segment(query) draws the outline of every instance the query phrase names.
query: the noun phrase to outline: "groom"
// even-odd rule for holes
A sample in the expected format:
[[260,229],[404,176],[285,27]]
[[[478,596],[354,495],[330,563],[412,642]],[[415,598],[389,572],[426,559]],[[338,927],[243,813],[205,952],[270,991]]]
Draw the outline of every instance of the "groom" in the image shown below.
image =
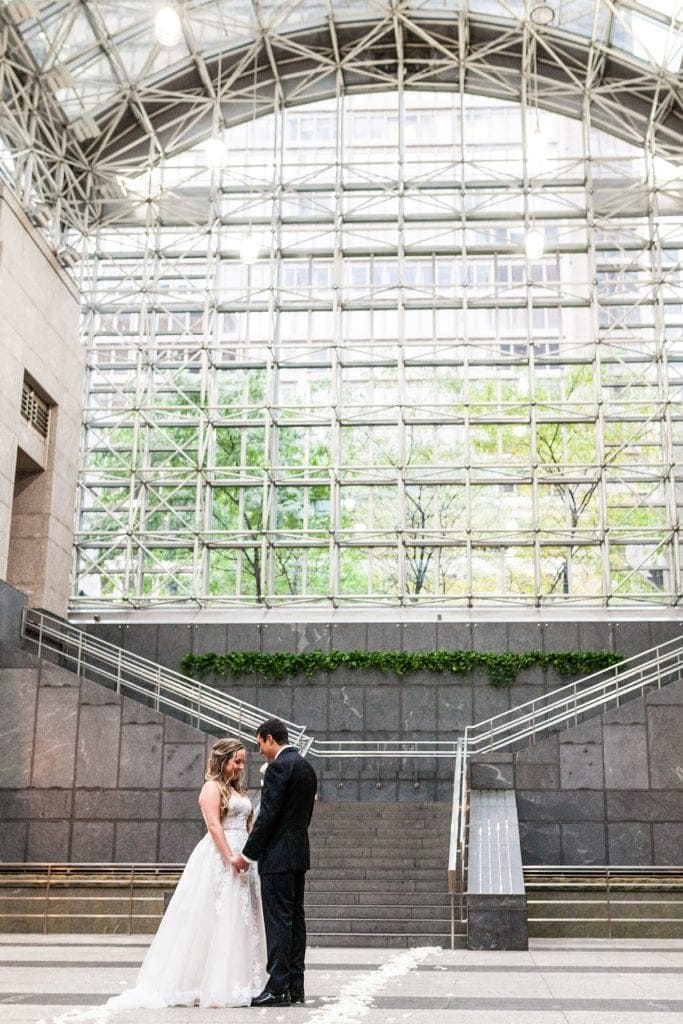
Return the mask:
[[287,729],[282,721],[273,717],[260,725],[256,735],[259,751],[269,763],[264,778],[260,808],[251,833],[240,855],[233,862],[237,870],[245,870],[250,862],[258,861],[268,952],[267,970],[270,980],[262,993],[252,999],[251,1005],[260,1007],[281,1006],[305,1002],[304,979],[306,936],[304,909],[305,872],[310,866],[308,831],[317,787],[317,777],[312,767],[289,743]]

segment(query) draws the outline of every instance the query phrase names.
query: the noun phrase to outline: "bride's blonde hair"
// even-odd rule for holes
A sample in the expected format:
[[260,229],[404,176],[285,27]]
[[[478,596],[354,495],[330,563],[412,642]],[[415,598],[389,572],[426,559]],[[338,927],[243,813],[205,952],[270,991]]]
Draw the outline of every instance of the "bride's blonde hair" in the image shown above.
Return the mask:
[[205,781],[217,781],[221,794],[221,812],[226,813],[232,791],[245,796],[246,790],[241,775],[235,776],[227,782],[224,777],[225,767],[239,750],[245,750],[244,745],[240,740],[233,738],[222,738],[214,743],[208,759],[205,775]]

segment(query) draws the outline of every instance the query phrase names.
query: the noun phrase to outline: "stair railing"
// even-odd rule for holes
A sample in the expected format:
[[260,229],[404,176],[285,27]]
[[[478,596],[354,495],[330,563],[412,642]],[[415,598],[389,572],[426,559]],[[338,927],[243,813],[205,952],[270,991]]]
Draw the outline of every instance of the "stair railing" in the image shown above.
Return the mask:
[[489,753],[514,746],[523,741],[533,742],[538,738],[563,726],[576,725],[586,717],[618,706],[627,699],[633,699],[652,689],[657,689],[680,678],[683,673],[683,635],[645,651],[488,719],[467,727],[466,732],[468,754]]
[[[466,919],[468,777],[470,757],[533,741],[568,724],[577,724],[590,714],[595,714],[680,678],[683,673],[683,637],[678,637],[465,729],[461,741],[315,741],[303,727],[287,721],[291,741],[311,756],[323,758],[414,758],[455,757],[455,764],[448,874],[451,897],[451,936],[455,935],[456,903],[460,921]],[[25,608],[22,619],[22,636],[37,646],[39,657],[44,650],[56,653],[87,675],[93,673],[115,683],[116,692],[151,699],[158,710],[190,720],[212,732],[216,727],[252,741],[254,730],[270,713],[97,638],[49,614]]]
[[466,869],[467,862],[466,849],[467,836],[468,802],[469,796],[467,774],[466,741],[464,737],[458,740],[455,762],[453,795],[449,847],[448,882],[450,900],[451,922],[451,949],[455,949],[455,922],[465,920]]
[[[33,609],[23,609],[22,636],[34,646],[39,657],[46,653],[58,656],[68,668],[89,678],[101,679],[119,693],[150,704],[154,709],[178,718],[211,732],[224,731],[253,742],[255,730],[262,721],[273,716],[271,712],[247,703],[205,683],[162,666],[133,652],[126,651],[48,613]],[[301,725],[282,719],[287,726],[291,742],[299,747],[303,754],[323,759],[401,759],[454,758],[458,741],[419,740],[373,741],[316,741]]]
[[449,890],[451,894],[451,934],[455,929],[456,898],[461,921],[466,920],[467,911],[465,898],[467,870],[468,836],[467,828],[469,763],[472,756],[513,748],[522,742],[533,743],[538,738],[565,727],[577,724],[589,715],[597,714],[680,679],[683,674],[683,635],[620,662],[481,722],[466,727],[462,740],[462,749],[456,758],[449,857]]
[[[226,732],[252,742],[256,728],[272,713],[222,692],[217,689],[159,665],[133,652],[126,651],[44,612],[25,608],[22,621],[22,637],[35,646],[38,658],[48,654],[55,655],[69,669],[90,678],[102,680],[119,694],[137,699],[159,711],[211,732]],[[282,719],[287,726],[291,742],[305,752],[309,750],[312,740],[303,726]]]

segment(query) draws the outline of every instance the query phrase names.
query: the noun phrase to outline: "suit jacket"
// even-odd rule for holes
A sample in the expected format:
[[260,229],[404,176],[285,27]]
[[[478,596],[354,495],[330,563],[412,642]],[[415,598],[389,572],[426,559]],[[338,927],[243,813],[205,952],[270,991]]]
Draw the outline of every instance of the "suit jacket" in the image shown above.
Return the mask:
[[253,829],[243,849],[244,856],[258,862],[259,874],[309,870],[310,864],[308,829],[312,814],[317,786],[317,777],[311,765],[293,748],[284,748],[268,766],[264,779],[260,807]]

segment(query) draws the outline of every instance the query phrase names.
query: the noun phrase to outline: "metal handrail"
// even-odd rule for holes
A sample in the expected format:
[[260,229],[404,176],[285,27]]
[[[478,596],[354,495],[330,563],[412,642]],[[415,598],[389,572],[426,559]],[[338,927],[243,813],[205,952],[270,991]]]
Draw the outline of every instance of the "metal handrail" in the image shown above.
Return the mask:
[[613,703],[617,706],[623,698],[654,687],[659,688],[683,670],[683,635],[603,669],[495,716],[467,727],[468,748],[472,752],[492,752],[526,739],[531,739],[568,721],[578,722],[580,716]]
[[[216,729],[234,734],[245,740],[253,741],[255,728],[272,714],[264,710],[189,677],[163,667],[133,652],[129,652],[85,632],[48,613],[32,609],[24,609],[22,620],[22,637],[36,646],[39,658],[45,650],[56,654],[77,672],[101,677],[113,684],[117,694],[142,697],[151,702],[155,710],[167,713],[174,717],[189,718],[192,723],[211,731]],[[288,729],[291,742],[306,752],[312,741],[304,726],[283,719]]]
[[370,741],[360,740],[346,741],[340,740],[322,741],[315,739],[309,749],[312,756],[322,758],[350,759],[367,757],[378,758],[452,758],[456,755],[459,741],[419,740],[404,740]]
[[[292,740],[306,753],[318,758],[396,758],[455,757],[453,804],[448,868],[453,938],[455,922],[455,899],[458,895],[460,920],[466,919],[465,894],[467,851],[468,770],[471,755],[497,751],[557,729],[570,721],[576,723],[589,712],[595,712],[654,687],[659,688],[683,672],[683,637],[676,638],[481,722],[466,727],[461,741],[315,741],[303,727],[286,721]],[[198,726],[224,729],[250,741],[258,724],[270,715],[263,710],[97,638],[49,614],[25,608],[22,619],[22,637],[38,645],[38,654],[44,647],[75,663],[77,671],[88,670],[115,682],[117,692],[138,694],[153,699],[155,709],[194,719]],[[76,654],[69,653],[68,645],[76,645]],[[116,667],[114,673],[101,665]]]
[[458,913],[457,920],[461,921],[465,919],[466,855],[468,788],[464,739],[459,739],[455,762],[453,796],[449,848],[448,876],[451,916],[451,949],[455,949],[455,927],[456,917],[455,908],[456,898],[458,902]]
[[[561,926],[577,922],[604,926],[607,938],[613,938],[614,925],[627,924],[630,930],[634,925],[666,922],[668,926],[683,925],[683,866],[577,865],[539,865],[524,868],[526,890],[548,890],[552,892],[590,892],[590,898],[542,899],[528,896],[527,905],[531,910],[527,919],[530,924],[538,923],[546,926],[555,922]],[[642,910],[637,916],[631,913],[620,915],[620,908],[660,908],[665,900],[647,898],[647,892],[655,891],[666,897],[666,904],[669,911],[664,919],[656,915],[642,916]],[[545,905],[579,908],[579,916],[539,916],[533,908]],[[605,906],[605,915],[591,914],[591,908]],[[620,898],[619,894],[636,893],[637,898]],[[682,914],[675,916],[670,910],[681,907]]]
[[[126,651],[48,613],[32,609],[24,609],[22,621],[22,637],[37,646],[38,656],[45,650],[57,654],[78,672],[99,676],[113,684],[117,693],[151,701],[155,709],[179,718],[188,719],[200,729],[227,731],[253,743],[255,730],[263,720],[272,717],[272,713],[243,701],[195,679],[164,667],[136,653]],[[288,727],[290,741],[298,746],[303,754],[322,759],[454,758],[458,741],[414,740],[370,741],[316,740],[306,732],[306,727],[282,719]]]
[[[626,698],[631,698],[679,678],[683,672],[683,635],[645,651],[488,719],[465,728],[462,743],[462,764],[456,770],[449,856],[449,891],[460,896],[460,921],[467,919],[464,896],[467,867],[467,851],[468,769],[471,756],[512,748],[523,741],[535,741],[537,737],[559,729],[568,723],[576,724],[589,713],[597,713],[611,705],[618,706]],[[454,930],[455,901],[452,900],[452,934]]]

